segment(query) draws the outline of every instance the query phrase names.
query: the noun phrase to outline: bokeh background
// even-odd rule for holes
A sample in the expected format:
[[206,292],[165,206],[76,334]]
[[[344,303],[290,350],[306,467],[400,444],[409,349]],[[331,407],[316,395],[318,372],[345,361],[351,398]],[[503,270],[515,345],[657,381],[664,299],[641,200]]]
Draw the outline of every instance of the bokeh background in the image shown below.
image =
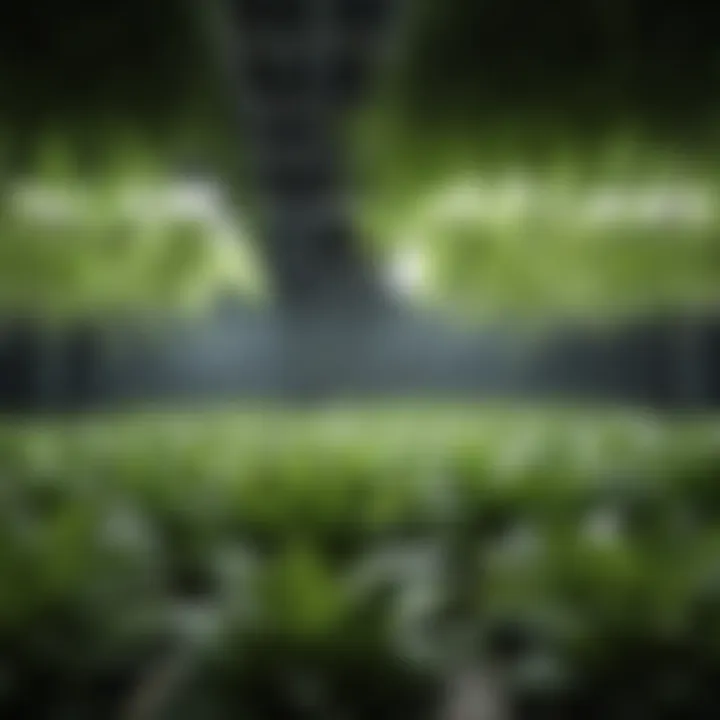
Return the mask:
[[[558,4],[541,10],[518,2],[438,3],[425,0],[410,7],[398,57],[358,129],[358,155],[367,159],[366,216],[389,270],[418,297],[471,305],[472,312],[549,307],[568,308],[707,301],[715,284],[715,116],[716,50],[710,32],[713,9],[687,3],[648,7],[638,2]],[[209,255],[220,253],[226,276],[229,265],[223,238],[242,234],[243,212],[235,212],[228,230],[228,209],[207,179],[221,181],[236,203],[244,198],[243,147],[234,123],[233,79],[227,65],[227,22],[221,5],[164,0],[151,6],[115,3],[25,9],[3,25],[1,102],[5,175],[43,181],[47,191],[27,189],[5,214],[5,237],[17,235],[19,243],[4,242],[3,290],[26,303],[50,295],[61,306],[85,291],[96,301],[188,287],[198,290],[197,265],[213,265]],[[231,242],[239,283],[248,289],[263,286],[262,272],[243,242]],[[34,226],[52,221],[53,213],[66,216],[53,230],[70,238],[38,251],[48,262],[30,259]],[[123,198],[141,183],[158,188],[154,199],[143,202],[165,218],[152,224],[139,219],[141,200]],[[104,216],[91,237],[115,238],[86,243],[87,230],[69,226],[92,214]],[[80,242],[88,246],[81,264],[72,248]],[[70,193],[74,203],[46,196]],[[22,273],[22,263],[34,263],[32,273]],[[25,207],[34,220],[17,218]]]
[[[720,427],[715,416],[662,416],[629,408],[494,406],[454,407],[408,403],[289,411],[258,406],[208,412],[175,409],[77,418],[3,419],[0,444],[0,716],[10,718],[94,718],[442,717],[443,693],[454,662],[499,663],[505,693],[519,718],[708,718],[717,715],[720,656]],[[637,0],[559,0],[545,5],[517,0],[424,0],[411,7],[399,58],[352,132],[358,159],[367,162],[363,220],[387,278],[413,302],[471,319],[577,316],[590,320],[644,312],[716,305],[720,255],[715,87],[720,70],[715,7],[690,0],[660,4]],[[261,304],[269,295],[247,211],[243,139],[235,133],[231,79],[226,72],[222,7],[178,0],[82,2],[24,4],[0,22],[0,305],[5,313],[55,319],[172,306],[195,311],[228,289]]]

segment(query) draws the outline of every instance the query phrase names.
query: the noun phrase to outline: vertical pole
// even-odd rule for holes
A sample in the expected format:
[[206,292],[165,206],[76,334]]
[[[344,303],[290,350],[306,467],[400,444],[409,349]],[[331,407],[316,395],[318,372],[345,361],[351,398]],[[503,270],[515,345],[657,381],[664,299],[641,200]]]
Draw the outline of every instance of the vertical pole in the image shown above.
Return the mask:
[[343,140],[345,119],[365,101],[378,56],[377,39],[383,36],[400,0],[231,0],[236,33],[233,71],[241,131],[250,150],[249,167],[258,202],[258,231],[282,311],[286,392],[304,398],[321,394],[324,386],[340,379],[352,361],[353,348],[363,341],[357,319],[384,304],[380,287],[362,247],[354,214],[355,198]]
[[[368,262],[363,254],[353,216],[354,200],[342,136],[343,120],[364,101],[376,59],[375,38],[382,36],[398,0],[233,0],[233,19],[237,32],[234,74],[243,134],[251,150],[251,167],[260,205],[259,219],[261,238],[281,301],[290,309],[309,304],[315,310],[369,299],[376,289]],[[351,37],[359,29],[369,38],[358,43]]]

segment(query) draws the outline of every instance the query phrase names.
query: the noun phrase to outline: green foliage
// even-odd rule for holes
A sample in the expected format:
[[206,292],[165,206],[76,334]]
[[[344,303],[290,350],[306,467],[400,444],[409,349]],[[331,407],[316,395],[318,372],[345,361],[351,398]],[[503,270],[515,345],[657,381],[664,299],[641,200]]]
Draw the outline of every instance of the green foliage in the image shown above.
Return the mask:
[[404,255],[412,256],[425,267],[414,293],[423,302],[442,305],[469,315],[525,315],[576,312],[608,318],[630,312],[714,303],[718,285],[717,182],[714,172],[697,159],[627,131],[588,143],[549,127],[547,133],[523,131],[522,125],[496,132],[491,126],[472,143],[468,129],[420,136],[373,120],[365,129],[364,147],[376,149],[379,166],[373,170],[373,193],[367,203],[369,232],[376,237],[379,251],[401,262]]
[[167,168],[137,140],[119,134],[113,151],[104,157],[104,168],[91,174],[81,172],[73,146],[61,136],[50,137],[40,144],[35,172],[28,181],[7,189],[0,226],[0,301],[6,310],[36,313],[45,317],[104,313],[130,307],[142,310],[158,306],[202,307],[223,291],[239,292],[252,299],[264,294],[263,277],[247,232],[219,200],[214,205],[203,198],[200,192],[185,191],[186,197],[168,197]]
[[[51,703],[87,709],[92,688],[115,676],[120,695],[108,695],[102,714],[115,714],[163,643],[189,651],[195,665],[193,683],[171,691],[221,704],[227,714],[247,707],[270,713],[254,694],[265,682],[298,713],[297,682],[321,683],[323,700],[307,700],[319,717],[328,698],[342,696],[361,718],[364,698],[356,679],[384,668],[378,687],[399,692],[413,676],[416,699],[431,678],[438,683],[452,650],[448,621],[486,633],[513,626],[529,643],[514,666],[519,692],[537,692],[556,699],[623,662],[623,653],[653,647],[689,647],[710,667],[720,659],[718,566],[720,503],[720,430],[715,419],[667,419],[618,413],[599,417],[576,410],[537,411],[417,407],[405,409],[332,410],[293,414],[270,410],[98,418],[3,427],[0,433],[0,578],[0,659],[10,681],[0,692],[0,707],[45,712]],[[35,706],[22,705],[23,687],[40,673],[75,691],[35,693]],[[687,682],[702,682],[697,670],[670,665]],[[605,698],[622,696],[622,683],[610,687]]]
[[[713,303],[718,283],[717,183],[714,174],[701,164],[628,131],[591,145],[548,128],[547,133],[517,127],[484,129],[482,137],[468,130],[401,132],[385,119],[371,118],[358,139],[359,157],[379,161],[370,174],[373,181],[362,220],[382,263],[392,267],[409,254],[423,271],[411,290],[414,300],[449,307],[471,315],[581,313],[608,317],[625,312]],[[132,135],[118,131],[92,176],[83,173],[70,145],[57,134],[40,143],[32,179],[42,194],[6,193],[0,225],[0,302],[4,308],[29,309],[40,314],[98,312],[126,306],[141,308],[167,304],[198,307],[227,288],[257,298],[268,291],[246,218],[225,208],[223,217],[192,210],[193,199],[181,199],[163,211],[159,193],[171,191],[169,166]],[[132,207],[126,203],[132,192],[140,199]]]

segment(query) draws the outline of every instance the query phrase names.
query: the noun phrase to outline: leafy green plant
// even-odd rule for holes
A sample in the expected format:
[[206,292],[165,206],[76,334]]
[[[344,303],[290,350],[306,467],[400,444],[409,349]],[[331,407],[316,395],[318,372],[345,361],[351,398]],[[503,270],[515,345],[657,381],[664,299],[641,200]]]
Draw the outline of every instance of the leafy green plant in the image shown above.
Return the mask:
[[[0,693],[0,708],[49,716],[71,710],[82,717],[119,712],[173,658],[183,658],[181,679],[167,688],[162,711],[191,719],[240,711],[266,716],[402,715],[402,703],[417,703],[407,717],[430,716],[455,652],[454,628],[504,647],[516,697],[558,705],[578,697],[590,705],[625,702],[619,677],[598,696],[591,684],[634,653],[649,653],[656,673],[673,672],[701,694],[711,691],[697,662],[711,668],[720,653],[717,571],[720,454],[715,419],[676,420],[619,413],[602,415],[574,410],[416,407],[296,413],[266,410],[94,418],[1,427],[0,628],[2,665],[11,681]],[[697,664],[674,662],[671,647],[692,650]],[[652,702],[669,709],[670,699],[638,703],[640,717],[653,717]],[[94,700],[108,677],[116,689]],[[682,706],[692,713],[694,698],[683,695]]]

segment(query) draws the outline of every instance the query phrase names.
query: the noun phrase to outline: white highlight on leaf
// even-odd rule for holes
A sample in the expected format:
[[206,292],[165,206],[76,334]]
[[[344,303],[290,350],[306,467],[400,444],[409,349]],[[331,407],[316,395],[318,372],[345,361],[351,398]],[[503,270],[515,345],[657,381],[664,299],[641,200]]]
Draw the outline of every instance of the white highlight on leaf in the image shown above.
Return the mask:
[[429,259],[423,246],[419,244],[413,245],[406,245],[396,252],[392,258],[387,269],[387,280],[391,288],[406,296],[411,296],[426,288],[429,278]]

